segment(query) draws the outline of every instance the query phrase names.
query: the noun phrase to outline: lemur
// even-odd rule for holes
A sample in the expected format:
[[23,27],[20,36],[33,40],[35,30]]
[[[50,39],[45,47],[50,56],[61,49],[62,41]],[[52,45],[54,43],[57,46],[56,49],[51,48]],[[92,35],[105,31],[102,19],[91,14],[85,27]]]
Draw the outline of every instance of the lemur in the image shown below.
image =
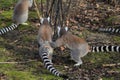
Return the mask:
[[[51,25],[49,24],[50,18],[49,17],[47,18],[41,18],[41,23],[38,33],[37,40],[38,38],[38,43],[39,47],[45,44],[46,43],[52,42],[53,31]],[[52,60],[53,48],[50,48],[50,53],[48,55],[49,59]]]
[[23,23],[27,21],[28,17],[28,11],[29,7],[32,7],[33,1],[34,0],[19,0],[16,5],[14,9],[13,16],[13,22],[15,22],[10,25],[12,26],[2,28],[1,30],[0,28],[0,35],[4,34],[9,31],[13,30],[18,27],[18,25]]
[[52,60],[53,49],[50,45],[50,42],[52,42],[53,31],[51,26],[49,22],[50,22],[50,18],[49,17],[47,18],[43,18],[41,19],[41,23],[38,34],[37,41],[38,39],[39,50],[39,54],[41,57],[43,61],[46,68],[53,74],[60,77],[67,78],[67,76],[63,74],[62,74],[54,68],[51,60]]
[[87,55],[88,52],[101,52],[99,51],[104,52],[112,51],[119,52],[120,52],[120,46],[95,46],[97,47],[93,46],[90,47],[87,42],[83,39],[75,35],[74,35],[68,31],[68,27],[66,27],[62,28],[58,26],[58,34],[59,38],[54,42],[50,43],[50,45],[54,48],[62,46],[65,46],[70,49],[71,53],[70,54],[72,59],[76,62],[78,62],[73,66],[78,66],[82,64],[83,63],[81,59],[81,57],[85,57],[83,56]]
[[99,28],[98,31],[103,32],[114,33],[118,33],[119,35],[120,31],[120,28],[116,28],[111,27],[107,28]]

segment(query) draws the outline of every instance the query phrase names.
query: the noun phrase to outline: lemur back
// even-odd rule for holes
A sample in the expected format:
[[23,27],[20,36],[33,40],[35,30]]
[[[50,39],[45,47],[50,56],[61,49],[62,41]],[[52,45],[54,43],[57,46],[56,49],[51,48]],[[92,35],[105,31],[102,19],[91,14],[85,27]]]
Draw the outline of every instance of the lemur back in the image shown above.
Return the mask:
[[0,35],[4,34],[9,31],[13,30],[18,27],[18,25],[23,23],[27,21],[28,17],[28,10],[31,5],[32,7],[32,2],[34,1],[31,0],[19,0],[14,9],[13,16],[13,21],[14,23],[10,25],[12,26],[2,28],[1,30],[0,28]]
[[49,17],[47,18],[43,19],[45,20],[41,19],[41,23],[38,34],[38,41],[40,45],[47,41],[49,42],[53,41],[52,40],[53,33],[51,25],[49,23]]
[[85,57],[83,56],[87,55],[88,52],[101,52],[99,51],[104,52],[114,51],[113,52],[115,51],[116,52],[120,52],[120,46],[92,46],[90,47],[87,42],[83,39],[79,37],[78,37],[75,35],[74,35],[66,30],[68,30],[68,28],[66,27],[62,29],[59,27],[58,28],[58,35],[60,36],[56,41],[51,43],[51,46],[55,48],[55,47],[59,47],[63,45],[70,49],[71,51],[71,53],[70,54],[72,59],[76,62],[78,62],[73,66],[78,66],[82,64],[82,62],[81,57]]

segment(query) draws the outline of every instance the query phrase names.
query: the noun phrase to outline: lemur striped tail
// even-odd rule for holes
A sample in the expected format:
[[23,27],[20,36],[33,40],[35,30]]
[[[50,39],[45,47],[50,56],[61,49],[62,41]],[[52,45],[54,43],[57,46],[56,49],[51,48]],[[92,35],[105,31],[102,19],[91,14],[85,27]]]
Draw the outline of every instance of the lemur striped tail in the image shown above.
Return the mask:
[[97,47],[92,46],[91,51],[92,52],[120,52],[120,46],[113,46],[109,45],[111,46],[95,46]]
[[11,26],[2,28],[1,30],[0,28],[0,35],[1,35],[13,30],[18,27],[18,25],[13,23]]
[[103,32],[116,33],[120,33],[120,28],[114,28],[111,27],[107,28],[100,28],[97,30]]
[[48,70],[53,74],[57,76],[61,77],[65,79],[69,77],[67,76],[63,74],[62,74],[54,68],[50,60],[49,60],[47,55],[48,55],[47,51],[42,51],[42,59],[44,63],[46,69]]

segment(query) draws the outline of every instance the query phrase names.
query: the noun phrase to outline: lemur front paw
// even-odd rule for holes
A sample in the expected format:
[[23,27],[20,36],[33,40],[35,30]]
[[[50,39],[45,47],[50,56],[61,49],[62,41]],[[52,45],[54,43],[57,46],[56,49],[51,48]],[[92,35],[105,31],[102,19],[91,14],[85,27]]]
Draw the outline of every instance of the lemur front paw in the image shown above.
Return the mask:
[[79,62],[75,64],[74,63],[74,67],[77,67],[81,65],[82,63],[83,62]]

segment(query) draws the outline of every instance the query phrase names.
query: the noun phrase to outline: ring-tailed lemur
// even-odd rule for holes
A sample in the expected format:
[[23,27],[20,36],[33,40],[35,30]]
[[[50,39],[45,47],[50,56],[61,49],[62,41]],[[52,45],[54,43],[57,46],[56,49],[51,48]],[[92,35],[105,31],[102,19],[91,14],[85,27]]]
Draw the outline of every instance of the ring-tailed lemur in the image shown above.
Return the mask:
[[27,21],[28,17],[28,11],[29,7],[32,7],[33,1],[34,0],[19,0],[14,9],[13,16],[13,21],[15,22],[10,25],[12,26],[2,28],[1,30],[0,28],[0,35],[5,34],[5,33],[10,31],[13,30],[18,27],[18,25],[23,23]]
[[114,33],[118,33],[119,35],[120,31],[120,28],[116,28],[111,27],[107,28],[99,28],[98,31],[103,32]]
[[52,60],[53,49],[50,45],[49,43],[53,41],[52,40],[53,32],[50,23],[49,25],[50,18],[49,17],[47,18],[43,18],[41,19],[41,23],[38,34],[38,39],[37,37],[39,48],[39,54],[41,57],[43,61],[46,68],[53,74],[60,77],[67,78],[67,76],[62,74],[53,67],[52,63],[51,59]]
[[83,39],[76,36],[69,32],[68,31],[68,27],[63,28],[59,27],[58,28],[58,32],[59,38],[54,42],[50,43],[51,46],[55,48],[55,47],[59,47],[63,45],[70,49],[71,51],[71,53],[70,54],[72,59],[76,62],[78,62],[73,66],[78,66],[82,64],[82,63],[81,57],[85,57],[83,56],[87,55],[88,52],[101,52],[99,51],[104,52],[113,51],[120,52],[120,46],[99,46],[93,47],[95,46],[90,47],[87,42]]

